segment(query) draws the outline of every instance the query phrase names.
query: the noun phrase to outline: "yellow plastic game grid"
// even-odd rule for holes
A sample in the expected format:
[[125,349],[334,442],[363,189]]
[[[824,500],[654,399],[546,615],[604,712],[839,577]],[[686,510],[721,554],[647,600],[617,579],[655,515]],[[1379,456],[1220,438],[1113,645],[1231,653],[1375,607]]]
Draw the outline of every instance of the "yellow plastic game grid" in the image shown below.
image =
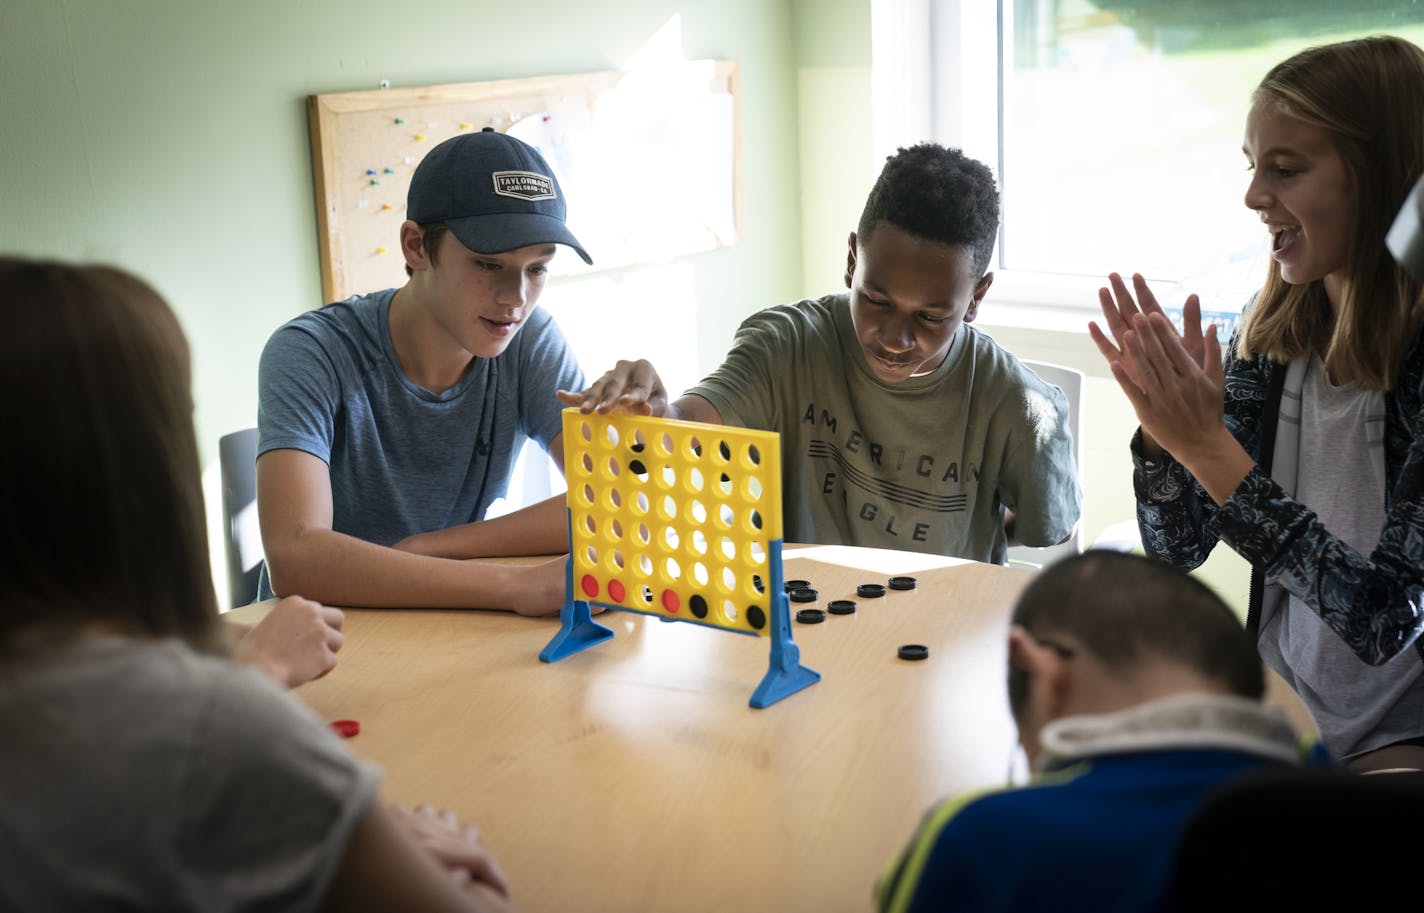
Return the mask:
[[782,534],[780,446],[777,433],[637,416],[584,414],[573,407],[562,412],[572,558],[570,599],[762,636],[770,634],[771,586],[781,584],[780,567],[771,568],[773,554],[779,560]]

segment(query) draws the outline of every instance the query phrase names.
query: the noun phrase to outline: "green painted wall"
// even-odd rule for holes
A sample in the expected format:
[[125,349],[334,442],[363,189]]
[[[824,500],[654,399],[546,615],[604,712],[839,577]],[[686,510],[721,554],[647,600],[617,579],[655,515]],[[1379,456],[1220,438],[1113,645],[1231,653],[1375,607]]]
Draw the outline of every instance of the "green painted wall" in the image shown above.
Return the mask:
[[797,144],[798,101],[790,3],[761,0],[630,0],[598,4],[569,0],[415,0],[406,4],[363,0],[2,0],[0,15],[0,252],[116,263],[143,276],[173,303],[192,343],[198,430],[205,460],[214,459],[219,434],[255,422],[255,368],[269,332],[291,316],[322,303],[305,105],[307,94],[417,85],[593,71],[621,67],[658,34],[680,44],[683,58],[734,58],[741,62],[741,149],[744,178],[742,244],[686,258],[696,315],[699,365],[706,370],[719,362],[741,315],[797,295],[801,276]]
[[880,166],[872,159],[871,100],[871,0],[792,0],[799,127],[798,150],[801,238],[801,296],[813,297],[843,289],[848,235],[854,228]]

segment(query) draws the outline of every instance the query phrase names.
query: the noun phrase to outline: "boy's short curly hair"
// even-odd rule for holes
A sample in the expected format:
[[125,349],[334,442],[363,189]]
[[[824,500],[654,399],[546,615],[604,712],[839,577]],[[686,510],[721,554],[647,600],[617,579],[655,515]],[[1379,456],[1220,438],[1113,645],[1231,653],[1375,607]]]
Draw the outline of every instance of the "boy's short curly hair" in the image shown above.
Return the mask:
[[989,265],[999,226],[999,193],[991,170],[981,162],[964,155],[962,151],[928,142],[901,148],[888,159],[868,198],[857,228],[858,238],[867,240],[878,222],[883,219],[910,233],[932,241],[971,248],[977,273],[984,273]]

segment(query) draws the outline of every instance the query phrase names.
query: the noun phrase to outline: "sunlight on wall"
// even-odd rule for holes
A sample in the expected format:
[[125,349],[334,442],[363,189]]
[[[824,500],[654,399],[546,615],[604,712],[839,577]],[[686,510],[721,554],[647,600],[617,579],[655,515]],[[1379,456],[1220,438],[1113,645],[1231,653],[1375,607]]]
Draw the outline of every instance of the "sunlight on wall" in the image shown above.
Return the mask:
[[682,18],[680,14],[674,14],[630,57],[623,63],[620,69],[631,71],[657,68],[681,61],[683,53],[682,30]]
[[[546,289],[540,304],[554,317],[567,338],[589,383],[623,359],[646,358],[654,365],[672,400],[700,378],[696,361],[696,319],[698,307],[693,267],[685,262],[634,269],[616,274],[564,279]],[[506,497],[492,504],[486,517],[498,516],[566,490],[563,477],[537,444],[529,443],[518,460]]]

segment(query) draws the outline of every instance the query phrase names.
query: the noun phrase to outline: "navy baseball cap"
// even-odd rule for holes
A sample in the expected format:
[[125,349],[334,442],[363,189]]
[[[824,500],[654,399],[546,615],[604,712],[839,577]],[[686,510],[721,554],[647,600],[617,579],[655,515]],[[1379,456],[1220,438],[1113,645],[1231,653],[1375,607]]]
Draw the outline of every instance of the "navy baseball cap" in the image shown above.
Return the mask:
[[408,191],[407,218],[421,224],[444,222],[464,246],[477,253],[495,254],[537,244],[556,243],[572,247],[587,264],[593,261],[566,226],[566,205],[560,186],[546,161],[535,148],[514,137],[487,127],[478,132],[460,134],[437,145],[424,157],[415,170]]

